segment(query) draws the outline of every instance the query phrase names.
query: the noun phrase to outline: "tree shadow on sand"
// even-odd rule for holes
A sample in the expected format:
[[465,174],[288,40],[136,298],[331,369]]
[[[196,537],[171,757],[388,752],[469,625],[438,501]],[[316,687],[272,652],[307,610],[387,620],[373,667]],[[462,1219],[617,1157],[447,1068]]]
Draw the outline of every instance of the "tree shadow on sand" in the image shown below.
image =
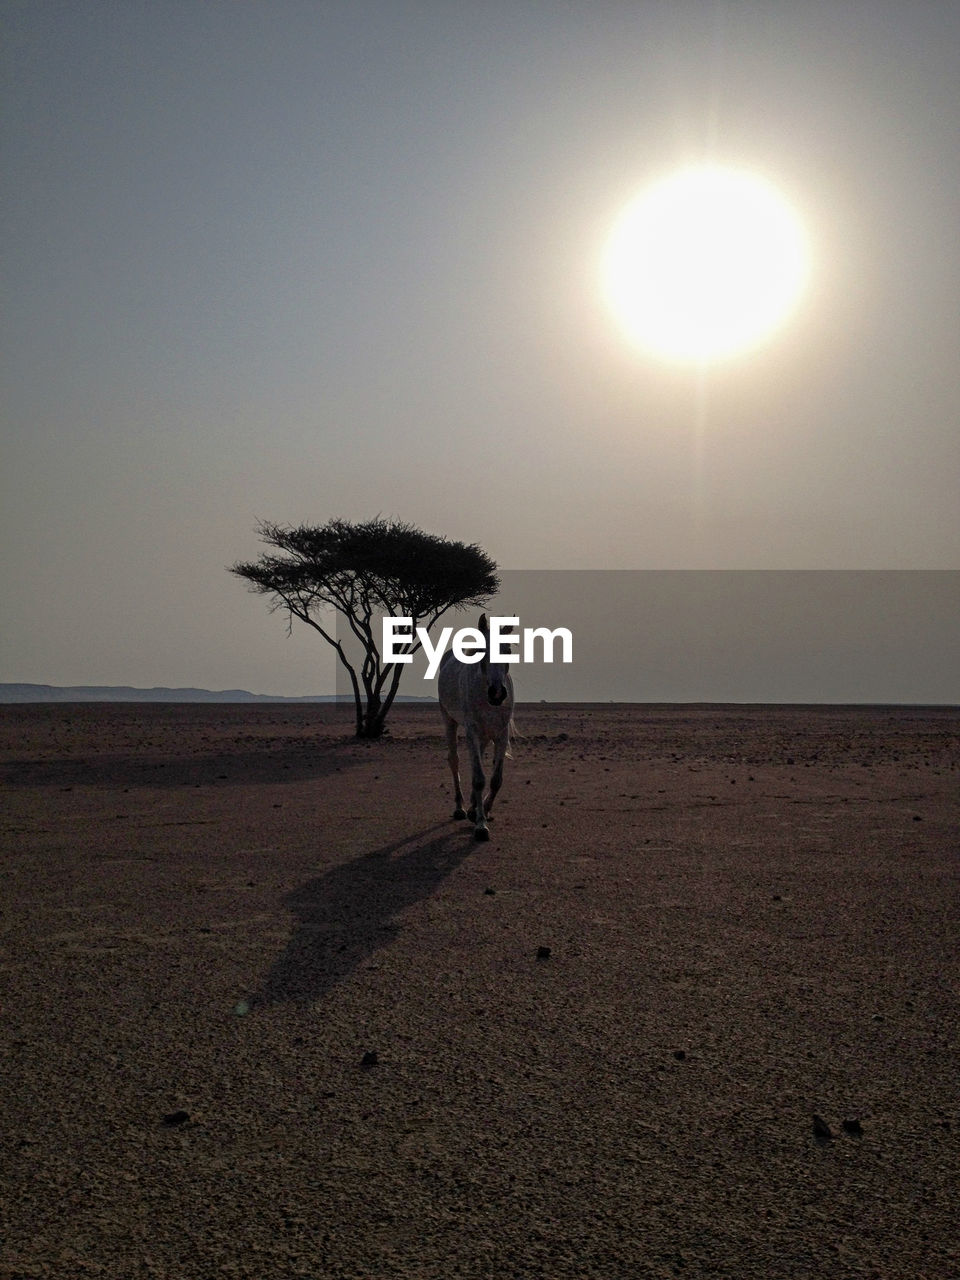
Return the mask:
[[[251,998],[251,1007],[288,1002],[307,1004],[320,998],[383,945],[389,943],[399,928],[394,918],[411,905],[428,897],[451,874],[475,846],[462,825],[452,827],[445,821],[374,850],[304,883],[285,898],[285,904],[299,916],[296,931],[264,980],[261,990]],[[443,833],[425,840],[433,831]]]
[[287,783],[316,779],[353,768],[364,762],[341,743],[315,745],[297,742],[292,746],[229,751],[191,756],[147,756],[134,752],[123,755],[104,754],[88,759],[20,759],[0,764],[0,784],[7,787],[71,789],[77,787],[115,789],[128,788],[169,788]]

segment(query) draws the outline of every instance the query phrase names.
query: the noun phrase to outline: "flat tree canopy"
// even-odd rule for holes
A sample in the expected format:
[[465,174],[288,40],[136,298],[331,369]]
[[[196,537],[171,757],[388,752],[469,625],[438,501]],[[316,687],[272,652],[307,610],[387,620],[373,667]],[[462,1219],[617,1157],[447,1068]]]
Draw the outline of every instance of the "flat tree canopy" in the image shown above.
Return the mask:
[[[418,626],[428,629],[450,608],[480,606],[500,589],[496,563],[479,547],[428,534],[408,524],[379,517],[359,524],[335,518],[322,527],[288,527],[263,521],[258,528],[259,538],[271,548],[255,562],[233,564],[230,571],[248,582],[254,592],[269,597],[271,610],[286,609],[290,626],[296,617],[315,629],[336,650],[351,679],[355,699],[357,737],[380,737],[405,666],[398,663],[383,665],[374,623],[382,615],[411,617],[414,637]],[[332,609],[340,612],[363,648],[364,656],[358,672],[324,616]],[[413,638],[405,651],[412,654],[421,646]]]

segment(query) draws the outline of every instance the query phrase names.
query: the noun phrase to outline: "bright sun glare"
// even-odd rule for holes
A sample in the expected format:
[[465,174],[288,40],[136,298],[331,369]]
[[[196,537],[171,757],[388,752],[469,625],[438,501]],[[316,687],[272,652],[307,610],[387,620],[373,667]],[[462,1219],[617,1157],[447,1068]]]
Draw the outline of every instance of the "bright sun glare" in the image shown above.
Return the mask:
[[809,250],[803,226],[791,206],[771,184],[750,172],[720,167],[697,167],[680,171],[645,190],[621,212],[607,243],[603,261],[603,285],[607,300],[631,339],[649,352],[676,361],[709,362],[733,356],[765,340],[792,311],[802,294],[809,272]]

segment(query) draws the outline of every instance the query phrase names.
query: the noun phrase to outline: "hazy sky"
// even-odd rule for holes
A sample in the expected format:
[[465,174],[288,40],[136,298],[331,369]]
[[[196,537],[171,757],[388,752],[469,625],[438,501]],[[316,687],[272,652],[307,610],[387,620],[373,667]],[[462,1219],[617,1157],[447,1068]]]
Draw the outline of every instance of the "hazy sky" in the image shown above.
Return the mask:
[[[291,3],[30,1],[3,4],[2,681],[224,686],[295,695],[331,688],[318,640],[293,635],[223,567],[258,553],[254,523],[396,515],[433,532],[480,543],[507,569],[826,568],[939,569],[960,567],[960,7],[952,3],[532,3]],[[646,181],[703,159],[748,167],[776,183],[804,218],[813,249],[813,280],[798,313],[767,345],[703,375],[640,355],[607,312],[599,288],[599,255],[615,215]]]

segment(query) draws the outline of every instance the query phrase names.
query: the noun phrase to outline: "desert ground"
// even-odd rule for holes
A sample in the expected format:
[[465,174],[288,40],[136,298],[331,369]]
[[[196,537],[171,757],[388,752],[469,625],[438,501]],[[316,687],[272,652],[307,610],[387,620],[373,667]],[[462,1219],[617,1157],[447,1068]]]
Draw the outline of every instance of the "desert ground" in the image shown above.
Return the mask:
[[955,709],[569,705],[524,707],[489,844],[452,819],[452,794],[436,708],[397,706],[386,740],[361,744],[341,711],[326,705],[86,705],[0,707],[3,942],[0,982],[0,1277],[412,1279],[531,1277],[553,1280],[720,1276],[943,1280],[960,1274],[957,1216],[960,1122],[958,902],[960,712]]

